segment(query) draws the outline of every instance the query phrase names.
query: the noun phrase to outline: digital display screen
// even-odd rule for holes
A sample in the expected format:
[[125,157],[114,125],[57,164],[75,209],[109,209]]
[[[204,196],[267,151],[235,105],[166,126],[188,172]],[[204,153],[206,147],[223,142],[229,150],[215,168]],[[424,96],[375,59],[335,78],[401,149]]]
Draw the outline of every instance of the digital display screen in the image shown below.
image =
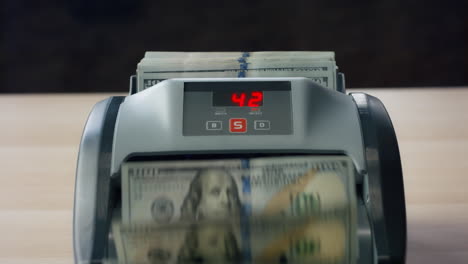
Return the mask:
[[242,107],[249,108],[261,107],[265,105],[265,102],[274,97],[275,92],[288,91],[292,90],[290,82],[284,81],[265,81],[249,82],[243,81],[235,82],[230,81],[226,82],[189,82],[185,83],[185,92],[198,92],[205,93],[207,97],[211,99],[211,107]]
[[243,91],[213,91],[213,100],[212,102],[214,107],[259,107],[263,105],[263,91],[251,91],[245,90]]

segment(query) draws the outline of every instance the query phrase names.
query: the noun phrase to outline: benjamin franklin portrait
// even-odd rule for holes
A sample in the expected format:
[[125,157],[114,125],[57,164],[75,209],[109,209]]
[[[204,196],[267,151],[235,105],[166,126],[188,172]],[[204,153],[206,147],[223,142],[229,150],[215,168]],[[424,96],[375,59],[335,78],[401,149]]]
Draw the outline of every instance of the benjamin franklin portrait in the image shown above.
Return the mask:
[[184,242],[178,254],[177,262],[180,263],[238,263],[242,257],[237,240],[230,225],[218,225],[208,225],[200,226],[192,225],[186,234]]
[[181,219],[186,220],[200,220],[210,218],[215,218],[228,217],[234,215],[238,215],[240,212],[240,202],[237,185],[233,177],[229,173],[228,171],[221,169],[201,169],[194,178],[190,185],[181,207]]

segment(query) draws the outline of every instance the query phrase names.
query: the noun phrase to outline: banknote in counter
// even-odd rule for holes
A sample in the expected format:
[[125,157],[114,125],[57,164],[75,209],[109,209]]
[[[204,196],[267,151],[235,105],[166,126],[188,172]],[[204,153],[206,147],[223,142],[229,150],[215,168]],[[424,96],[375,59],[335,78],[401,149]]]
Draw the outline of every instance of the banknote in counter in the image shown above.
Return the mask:
[[349,224],[346,219],[336,214],[335,215],[280,218],[276,217],[251,217],[244,223],[234,220],[205,220],[191,223],[182,221],[168,224],[130,225],[113,225],[113,231],[116,235],[117,252],[119,263],[149,263],[283,263],[354,264],[351,252],[356,245],[350,236]]
[[148,222],[167,223],[182,220],[196,221],[205,219],[239,217],[243,215],[279,215],[300,216],[320,212],[346,209],[350,211],[350,215],[355,215],[356,198],[354,191],[354,168],[351,161],[343,156],[296,156],[294,157],[270,157],[246,159],[222,160],[183,161],[133,162],[122,165],[122,217],[124,223],[139,222]]

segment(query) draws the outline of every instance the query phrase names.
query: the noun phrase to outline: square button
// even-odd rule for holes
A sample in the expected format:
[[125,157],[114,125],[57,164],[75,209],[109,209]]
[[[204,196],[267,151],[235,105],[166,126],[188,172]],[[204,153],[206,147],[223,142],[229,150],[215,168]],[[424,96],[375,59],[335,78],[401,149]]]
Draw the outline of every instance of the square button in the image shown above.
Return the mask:
[[270,121],[268,120],[255,120],[254,123],[254,129],[257,130],[270,130]]
[[229,131],[232,133],[243,133],[247,132],[247,120],[244,118],[233,118],[229,119]]
[[222,130],[222,121],[207,121],[206,124],[206,130]]

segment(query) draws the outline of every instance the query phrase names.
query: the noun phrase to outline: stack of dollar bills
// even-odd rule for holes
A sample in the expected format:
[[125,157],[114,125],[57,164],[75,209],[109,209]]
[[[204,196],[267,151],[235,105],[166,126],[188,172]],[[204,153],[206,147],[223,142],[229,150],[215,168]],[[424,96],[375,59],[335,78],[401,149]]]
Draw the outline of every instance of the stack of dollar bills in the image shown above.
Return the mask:
[[144,57],[139,63],[137,67],[137,90],[141,91],[154,85],[163,80],[173,78],[233,78],[256,77],[306,77],[323,86],[331,89],[336,90],[337,82],[336,78],[337,70],[334,54],[334,52],[289,51],[291,52],[146,52]]
[[352,161],[344,156],[305,156],[262,157],[242,159],[195,160],[132,162],[124,163],[121,168],[122,196],[122,211],[114,216],[112,224],[112,234],[118,258],[117,263],[141,264],[158,263],[296,263],[355,264],[357,250],[356,235],[356,216],[355,171]]

